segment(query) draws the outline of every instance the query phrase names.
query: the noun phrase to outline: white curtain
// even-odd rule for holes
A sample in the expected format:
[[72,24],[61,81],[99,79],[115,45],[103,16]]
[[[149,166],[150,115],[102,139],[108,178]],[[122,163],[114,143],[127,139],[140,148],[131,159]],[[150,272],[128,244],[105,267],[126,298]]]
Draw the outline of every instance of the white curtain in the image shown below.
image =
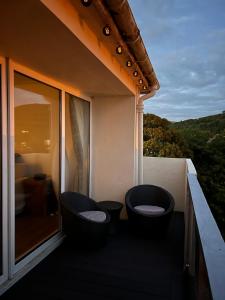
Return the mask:
[[75,191],[84,194],[88,195],[89,191],[89,162],[90,128],[90,111],[89,102],[83,100],[68,94],[66,96],[66,191]]

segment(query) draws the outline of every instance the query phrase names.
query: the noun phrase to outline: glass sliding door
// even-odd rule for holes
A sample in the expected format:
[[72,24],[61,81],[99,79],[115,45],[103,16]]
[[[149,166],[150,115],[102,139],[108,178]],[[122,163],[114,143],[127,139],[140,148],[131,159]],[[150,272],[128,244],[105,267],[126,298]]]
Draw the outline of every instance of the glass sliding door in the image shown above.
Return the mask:
[[90,142],[90,103],[74,96],[70,94],[66,93],[65,118],[65,126],[66,130],[65,134],[66,140],[65,139],[66,149],[66,166],[65,191],[75,191],[87,195],[89,194],[89,168],[90,160],[89,162]]
[[14,76],[14,108],[15,160],[15,257],[16,263],[25,256],[46,240],[59,231],[58,197],[60,190],[60,155],[59,151],[60,131],[60,91],[57,89],[19,73],[15,71]]

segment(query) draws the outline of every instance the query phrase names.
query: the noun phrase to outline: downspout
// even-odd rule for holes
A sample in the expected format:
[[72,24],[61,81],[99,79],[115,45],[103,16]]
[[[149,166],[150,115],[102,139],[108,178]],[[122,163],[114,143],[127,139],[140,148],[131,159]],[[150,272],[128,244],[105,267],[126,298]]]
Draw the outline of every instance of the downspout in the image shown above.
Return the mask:
[[144,104],[144,100],[146,100],[154,96],[156,92],[155,90],[154,90],[149,93],[141,96],[139,96],[138,101],[136,106],[137,112],[137,123],[138,147],[138,176],[137,181],[138,179],[138,185],[143,184],[143,124]]
[[144,104],[144,100],[148,99],[155,95],[160,86],[146,50],[138,28],[128,2],[127,0],[95,0],[93,3],[106,24],[112,25],[114,37],[123,48],[135,66],[139,74],[143,80],[143,84],[147,84],[147,89],[143,89],[144,86],[139,86],[140,92],[142,95],[138,97],[136,105],[137,119],[136,117],[137,141],[137,173],[136,180],[139,184],[143,184],[143,124]]

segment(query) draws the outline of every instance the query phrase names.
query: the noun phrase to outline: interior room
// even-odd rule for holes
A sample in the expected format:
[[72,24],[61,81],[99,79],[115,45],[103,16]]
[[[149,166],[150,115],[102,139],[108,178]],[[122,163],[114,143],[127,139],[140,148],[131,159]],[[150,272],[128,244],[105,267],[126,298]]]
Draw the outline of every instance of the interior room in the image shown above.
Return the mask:
[[59,90],[37,81],[15,71],[14,76],[14,84],[15,90],[14,94],[15,140],[15,243],[15,260],[19,260],[34,249],[59,230],[58,198],[59,190],[59,112],[60,94]]

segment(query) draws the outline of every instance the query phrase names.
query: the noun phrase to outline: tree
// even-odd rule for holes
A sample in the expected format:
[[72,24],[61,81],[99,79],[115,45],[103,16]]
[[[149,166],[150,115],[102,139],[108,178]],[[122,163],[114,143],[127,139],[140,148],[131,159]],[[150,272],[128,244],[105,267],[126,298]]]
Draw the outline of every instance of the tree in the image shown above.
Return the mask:
[[192,159],[196,167],[199,181],[214,216],[223,236],[225,237],[225,113],[193,120],[189,120],[172,124],[170,126],[176,129],[184,137],[192,151],[193,155]]
[[144,129],[143,133],[144,141],[144,156],[179,157],[190,157],[192,154],[181,135],[175,129],[168,127],[171,123],[166,119],[162,119],[159,117],[152,114],[144,114]]

